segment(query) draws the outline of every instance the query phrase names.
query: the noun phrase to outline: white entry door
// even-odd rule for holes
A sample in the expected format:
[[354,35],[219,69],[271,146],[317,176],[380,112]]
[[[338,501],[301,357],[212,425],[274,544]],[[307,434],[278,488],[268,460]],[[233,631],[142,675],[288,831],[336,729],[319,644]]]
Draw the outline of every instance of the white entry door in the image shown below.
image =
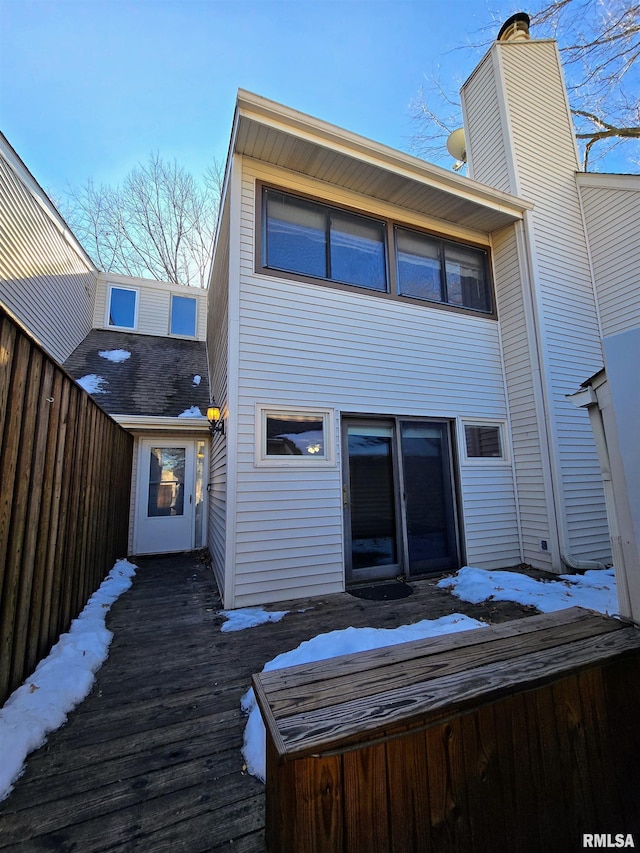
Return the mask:
[[166,553],[190,550],[194,547],[195,513],[196,500],[195,489],[195,442],[179,439],[168,440],[146,439],[141,441],[138,470],[135,552],[139,554]]

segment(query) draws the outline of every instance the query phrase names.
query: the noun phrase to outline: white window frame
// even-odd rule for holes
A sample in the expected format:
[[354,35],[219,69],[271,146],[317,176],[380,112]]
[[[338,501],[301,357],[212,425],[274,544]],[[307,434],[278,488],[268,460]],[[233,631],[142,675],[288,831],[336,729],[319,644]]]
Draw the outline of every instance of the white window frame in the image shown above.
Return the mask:
[[[133,331],[137,330],[138,326],[138,322],[140,295],[140,290],[136,287],[126,286],[116,283],[109,283],[107,297],[105,323],[106,328]],[[118,326],[109,322],[112,293],[114,289],[133,292],[135,295],[134,322],[134,326]]]
[[[508,442],[506,425],[506,421],[502,419],[480,418],[463,418],[458,421],[459,427],[458,432],[460,452],[460,458],[463,464],[475,466],[499,465],[501,466],[510,464],[510,459],[508,449]],[[467,452],[466,431],[466,426],[477,427],[497,427],[499,431],[499,438],[502,454],[501,456],[497,457],[468,456]]]
[[[169,327],[168,332],[171,336],[180,338],[193,339],[197,337],[198,323],[198,299],[195,297],[185,295],[181,293],[170,293]],[[175,332],[172,331],[173,311],[173,303],[174,297],[192,300],[195,304],[194,327],[194,332],[190,335],[186,335]]]
[[[298,406],[272,405],[257,403],[255,410],[255,467],[303,468],[333,468],[336,464],[334,429],[335,419],[335,412],[333,408]],[[315,417],[322,420],[323,426],[325,453],[321,456],[283,456],[267,455],[267,449],[266,445],[267,433],[266,429],[267,419],[270,415],[283,416],[292,416],[301,415]]]

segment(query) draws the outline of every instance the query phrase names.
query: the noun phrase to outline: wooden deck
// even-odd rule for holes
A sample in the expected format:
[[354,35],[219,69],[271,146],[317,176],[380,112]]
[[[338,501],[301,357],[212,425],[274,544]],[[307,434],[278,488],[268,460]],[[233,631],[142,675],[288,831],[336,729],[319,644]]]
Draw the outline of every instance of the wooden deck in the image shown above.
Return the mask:
[[264,786],[243,771],[241,749],[245,719],[240,710],[240,698],[265,662],[316,634],[349,626],[394,627],[427,618],[432,619],[457,611],[495,623],[533,614],[533,610],[505,602],[472,607],[435,588],[435,582],[421,581],[410,598],[387,602],[364,601],[345,594],[294,602],[284,621],[234,633],[220,633],[219,600],[210,570],[193,555],[142,560],[132,588],[115,603],[106,622],[115,634],[109,657],[98,674],[92,693],[71,715],[66,726],[50,735],[46,746],[29,756],[26,771],[9,797],[0,804],[0,850],[85,852],[96,851],[264,851]]

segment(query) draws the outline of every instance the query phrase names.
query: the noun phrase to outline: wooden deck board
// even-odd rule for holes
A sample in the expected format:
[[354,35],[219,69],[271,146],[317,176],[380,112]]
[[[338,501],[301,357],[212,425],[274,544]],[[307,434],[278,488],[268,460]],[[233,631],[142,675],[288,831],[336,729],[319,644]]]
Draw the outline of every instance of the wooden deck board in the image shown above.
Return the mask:
[[399,601],[369,602],[344,594],[274,606],[292,611],[283,621],[240,632],[220,633],[219,604],[212,573],[195,555],[142,560],[132,588],[115,603],[106,622],[114,634],[109,657],[98,674],[93,691],[59,731],[50,734],[46,745],[29,757],[25,772],[8,798],[0,804],[0,849],[75,851],[189,851],[195,853],[222,848],[239,853],[264,851],[264,790],[262,784],[243,772],[241,746],[245,720],[239,709],[241,697],[267,661],[317,634],[350,626],[387,628],[460,612],[497,624],[533,613],[530,609],[509,603],[464,604],[426,580],[415,585],[415,594]]

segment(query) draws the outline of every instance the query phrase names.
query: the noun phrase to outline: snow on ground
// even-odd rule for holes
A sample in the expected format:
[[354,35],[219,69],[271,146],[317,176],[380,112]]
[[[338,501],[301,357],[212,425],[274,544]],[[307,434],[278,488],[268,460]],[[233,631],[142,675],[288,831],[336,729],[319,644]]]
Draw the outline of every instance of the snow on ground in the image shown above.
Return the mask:
[[203,417],[200,409],[196,406],[191,406],[190,408],[184,411],[177,416],[180,418],[188,418]]
[[99,355],[103,358],[115,363],[120,363],[130,358],[131,354],[130,352],[125,350],[119,349],[109,350],[99,351]]
[[242,608],[226,611],[220,611],[220,615],[225,617],[227,621],[221,627],[221,632],[229,632],[238,631],[254,627],[270,622],[278,622],[290,611],[273,611],[269,612],[260,607]]
[[[264,665],[263,672],[359,652],[478,627],[485,627],[484,623],[461,614],[454,614],[434,620],[424,620],[414,624],[401,626],[395,629],[355,628],[351,627],[322,634],[300,644],[297,648],[279,655]],[[264,724],[252,688],[242,698],[242,710],[249,715],[244,736],[243,754],[248,772],[264,782],[266,773],[266,736]]]
[[197,374],[193,376],[193,380],[192,384],[195,386],[199,386],[202,377]]
[[[488,599],[518,602],[525,605],[532,605],[542,612],[549,612],[575,606],[580,606],[611,614],[618,611],[614,569],[589,571],[581,575],[561,575],[557,580],[539,581],[517,572],[487,571],[465,566],[454,576],[440,580],[438,588],[448,589],[460,599],[473,603],[479,603]],[[350,628],[317,636],[291,651],[282,654],[265,664],[264,671],[276,669],[414,640],[484,626],[484,624],[461,614],[455,614],[432,621],[427,620],[395,629]],[[248,772],[264,781],[266,772],[265,743],[265,728],[251,688],[242,699],[242,710],[249,715],[244,736],[243,754]]]
[[89,394],[102,393],[107,393],[105,386],[109,383],[107,380],[95,374],[88,374],[77,380],[78,384]]
[[614,569],[588,571],[581,575],[559,575],[558,580],[540,581],[518,572],[496,571],[487,571],[465,566],[454,576],[442,579],[438,584],[438,588],[450,590],[456,597],[471,603],[479,603],[488,599],[496,601],[511,601],[526,605],[532,605],[542,612],[550,612],[574,606],[579,606],[610,614],[618,613]]
[[14,691],[0,710],[0,800],[6,798],[23,769],[26,756],[45,743],[47,734],[64,724],[70,711],[80,703],[90,692],[96,673],[106,658],[113,635],[105,626],[105,617],[112,604],[131,584],[137,567],[126,560],[119,560],[90,599],[81,613],[71,624],[69,632],[62,635],[47,657],[39,663],[34,672],[21,687]]

